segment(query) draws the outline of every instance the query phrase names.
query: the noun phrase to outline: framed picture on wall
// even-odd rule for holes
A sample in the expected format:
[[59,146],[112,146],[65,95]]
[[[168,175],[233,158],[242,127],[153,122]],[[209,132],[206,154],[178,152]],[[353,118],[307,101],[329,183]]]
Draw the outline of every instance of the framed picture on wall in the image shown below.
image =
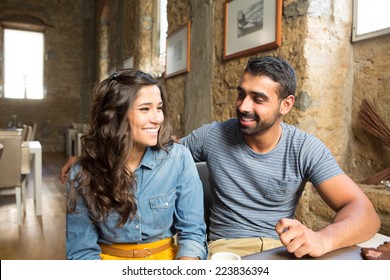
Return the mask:
[[189,20],[187,23],[168,35],[167,37],[166,58],[166,67],[164,77],[167,78],[173,77],[180,74],[186,73],[190,71],[190,34],[191,24]]
[[228,60],[262,51],[270,50],[279,47],[281,44],[282,7],[282,0],[248,0],[244,1],[236,0],[226,0],[225,7],[225,22],[224,45],[224,50],[223,59]]

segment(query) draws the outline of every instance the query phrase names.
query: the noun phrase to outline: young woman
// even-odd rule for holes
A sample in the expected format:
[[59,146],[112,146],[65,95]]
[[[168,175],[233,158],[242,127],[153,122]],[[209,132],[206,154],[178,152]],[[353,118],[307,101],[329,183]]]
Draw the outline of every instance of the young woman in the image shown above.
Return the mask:
[[184,146],[173,143],[170,137],[170,126],[167,118],[165,98],[162,90],[151,76],[140,71],[122,69],[96,86],[92,93],[92,106],[89,132],[83,137],[83,154],[71,169],[67,185],[67,206],[66,249],[67,259],[207,259],[206,227],[203,218],[203,189],[192,156]]

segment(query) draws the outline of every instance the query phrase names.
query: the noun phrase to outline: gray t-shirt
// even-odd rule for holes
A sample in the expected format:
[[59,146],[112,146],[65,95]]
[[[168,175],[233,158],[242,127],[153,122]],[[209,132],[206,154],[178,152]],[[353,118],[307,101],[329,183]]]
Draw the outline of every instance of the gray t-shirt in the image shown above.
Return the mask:
[[282,218],[294,218],[295,210],[305,185],[309,181],[315,186],[343,172],[329,150],[319,139],[285,123],[281,123],[283,131],[279,142],[273,150],[264,154],[256,153],[245,144],[239,129],[237,119],[234,118],[224,122],[214,122],[203,126],[199,128],[180,140],[191,152],[195,161],[206,161],[210,172],[210,185],[213,196],[211,202],[209,235],[210,240],[251,237],[261,237],[278,238],[275,228],[276,223]]

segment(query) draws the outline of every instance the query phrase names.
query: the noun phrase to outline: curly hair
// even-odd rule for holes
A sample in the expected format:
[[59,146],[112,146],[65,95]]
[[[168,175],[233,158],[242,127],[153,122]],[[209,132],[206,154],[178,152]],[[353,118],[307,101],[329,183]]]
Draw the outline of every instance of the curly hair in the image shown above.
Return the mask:
[[82,138],[83,152],[78,161],[82,168],[71,182],[67,198],[67,214],[75,211],[78,197],[83,196],[91,218],[95,222],[105,221],[110,211],[116,211],[119,215],[118,226],[123,226],[129,219],[133,219],[137,211],[137,205],[135,196],[136,184],[135,174],[125,166],[129,158],[133,143],[131,135],[131,128],[127,116],[135,101],[141,88],[150,85],[155,85],[159,87],[163,104],[162,108],[164,116],[164,120],[159,130],[157,144],[152,149],[162,149],[168,152],[169,148],[172,144],[171,129],[168,118],[164,93],[153,77],[141,71],[133,70],[120,70],[100,83],[92,90],[92,105],[90,119],[90,129]]

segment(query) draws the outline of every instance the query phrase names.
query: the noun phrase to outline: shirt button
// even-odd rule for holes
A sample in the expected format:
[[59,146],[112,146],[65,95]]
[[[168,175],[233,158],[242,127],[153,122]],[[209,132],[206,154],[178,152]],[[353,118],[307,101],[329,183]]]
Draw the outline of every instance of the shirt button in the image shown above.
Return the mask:
[[135,228],[138,229],[139,227],[139,225],[136,225]]
[[166,202],[165,205],[166,206],[170,205]]

